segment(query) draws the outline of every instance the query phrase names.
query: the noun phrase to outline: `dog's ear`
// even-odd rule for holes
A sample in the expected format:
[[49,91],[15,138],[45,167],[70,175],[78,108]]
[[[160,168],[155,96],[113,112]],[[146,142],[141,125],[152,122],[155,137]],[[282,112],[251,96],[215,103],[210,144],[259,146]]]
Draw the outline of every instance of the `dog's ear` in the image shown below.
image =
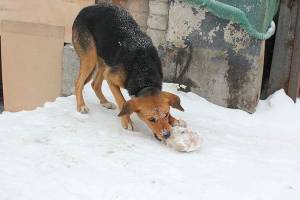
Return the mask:
[[129,115],[133,113],[133,112],[137,112],[138,110],[137,105],[138,105],[137,103],[138,99],[132,99],[128,101],[124,103],[124,104],[119,114],[117,115],[120,117],[124,115]]
[[181,105],[181,101],[179,97],[177,95],[167,92],[162,92],[162,95],[165,99],[166,97],[168,101],[170,106],[181,111],[184,111],[184,109]]

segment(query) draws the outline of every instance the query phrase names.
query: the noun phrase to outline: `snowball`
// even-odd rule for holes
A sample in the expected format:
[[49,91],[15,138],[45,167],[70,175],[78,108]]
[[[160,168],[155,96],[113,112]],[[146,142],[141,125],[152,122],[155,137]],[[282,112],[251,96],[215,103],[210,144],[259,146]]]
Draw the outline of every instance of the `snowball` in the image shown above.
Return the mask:
[[187,128],[176,126],[172,129],[171,135],[166,141],[167,146],[168,146],[178,151],[183,152],[189,152],[194,151],[200,148],[201,140],[199,134]]

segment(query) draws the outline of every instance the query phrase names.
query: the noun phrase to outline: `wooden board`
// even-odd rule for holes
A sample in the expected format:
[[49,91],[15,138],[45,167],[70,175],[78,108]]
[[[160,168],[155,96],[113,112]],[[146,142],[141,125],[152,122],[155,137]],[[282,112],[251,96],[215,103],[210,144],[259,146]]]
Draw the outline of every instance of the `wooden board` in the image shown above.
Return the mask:
[[290,78],[289,80],[288,95],[295,101],[297,100],[295,99],[299,96],[300,84],[300,2],[298,5],[298,10],[296,20],[297,18],[295,33],[294,37],[293,54],[291,64]]
[[299,56],[300,58],[299,49],[299,19],[300,15],[299,14],[300,2],[292,0],[282,0],[280,6],[279,20],[278,21],[276,39],[274,48],[274,52],[272,62],[268,87],[268,95],[269,95],[280,89],[284,88],[286,92],[289,96],[295,100],[297,94],[299,71]]

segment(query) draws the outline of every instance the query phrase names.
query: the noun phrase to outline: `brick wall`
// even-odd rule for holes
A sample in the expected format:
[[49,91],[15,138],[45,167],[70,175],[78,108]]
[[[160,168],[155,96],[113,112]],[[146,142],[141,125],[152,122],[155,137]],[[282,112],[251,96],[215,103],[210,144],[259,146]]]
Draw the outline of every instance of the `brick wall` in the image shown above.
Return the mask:
[[168,27],[169,6],[169,4],[168,0],[150,0],[149,3],[149,15],[147,23],[148,27],[147,29],[147,33],[152,39],[155,45],[157,46],[161,43],[165,42],[166,40],[166,34]]

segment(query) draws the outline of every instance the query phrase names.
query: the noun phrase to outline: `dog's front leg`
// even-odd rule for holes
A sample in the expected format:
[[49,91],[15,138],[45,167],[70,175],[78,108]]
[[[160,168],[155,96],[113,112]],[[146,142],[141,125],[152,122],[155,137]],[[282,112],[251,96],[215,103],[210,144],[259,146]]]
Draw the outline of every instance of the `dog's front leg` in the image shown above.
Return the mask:
[[[121,92],[120,87],[117,86],[112,83],[108,80],[108,83],[111,91],[114,97],[119,109],[121,110],[126,101],[125,100]],[[125,115],[121,117],[121,123],[124,129],[133,130],[134,130],[133,126],[133,122],[131,120],[129,115]]]

